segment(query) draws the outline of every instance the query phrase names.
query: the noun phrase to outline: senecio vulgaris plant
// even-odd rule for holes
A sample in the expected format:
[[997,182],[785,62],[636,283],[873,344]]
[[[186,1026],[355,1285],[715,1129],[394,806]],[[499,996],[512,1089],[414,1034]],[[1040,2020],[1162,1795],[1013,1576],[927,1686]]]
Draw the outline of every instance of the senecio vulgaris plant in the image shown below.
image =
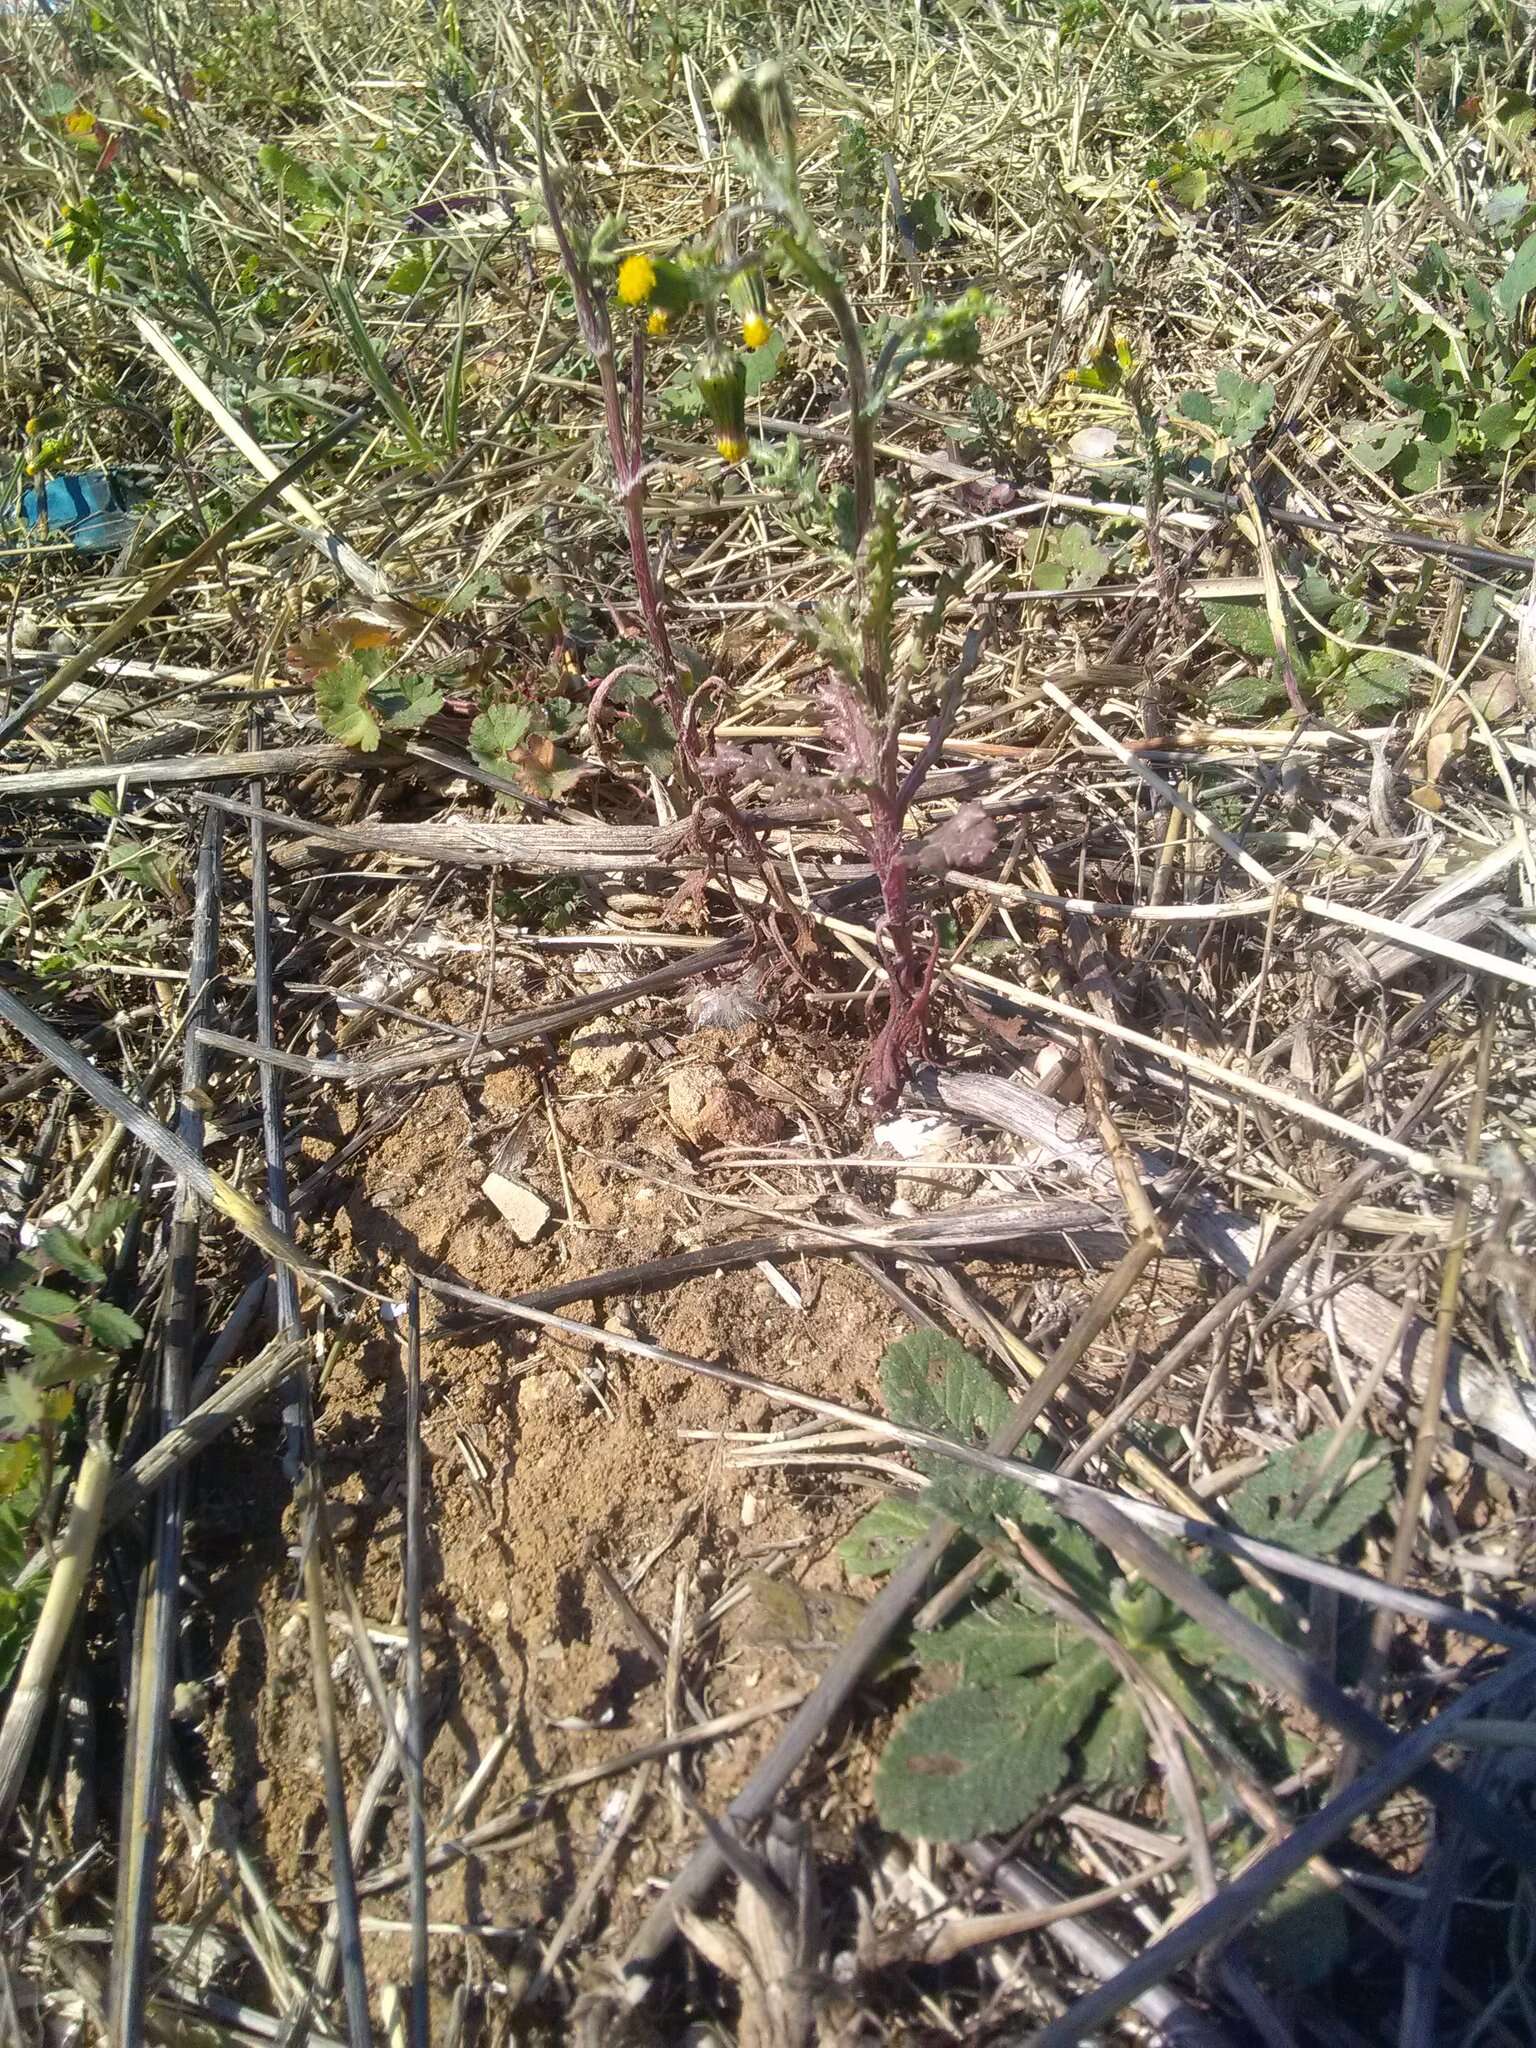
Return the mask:
[[[646,344],[699,331],[692,376],[720,458],[733,464],[749,459],[747,354],[771,340],[770,280],[782,291],[803,287],[826,306],[838,330],[847,383],[851,482],[842,523],[857,565],[857,616],[833,607],[789,623],[829,666],[822,694],[830,776],[815,778],[818,799],[849,828],[874,870],[882,896],[878,928],[889,989],[887,1012],[868,1059],[867,1078],[879,1103],[891,1102],[925,1038],[937,941],[920,945],[911,887],[914,850],[907,841],[906,823],[952,722],[980,644],[973,633],[932,717],[928,742],[905,770],[898,747],[911,693],[942,623],[948,587],[898,650],[894,639],[903,561],[898,494],[875,475],[875,422],[908,368],[919,360],[971,364],[979,356],[983,296],[973,289],[950,307],[923,306],[866,340],[838,261],[818,231],[801,194],[794,109],[781,66],[771,62],[725,80],[714,100],[753,197],[727,211],[709,235],[666,253],[622,247],[615,222],[606,223],[578,250],[545,159],[540,159],[547,208],[603,392],[608,435],[624,509],[638,597],[685,778],[693,786],[695,843],[708,847],[699,825],[706,811],[717,811],[738,848],[749,852],[779,912],[790,913],[733,794],[746,781],[788,781],[771,757],[715,747],[700,707],[713,694],[707,683],[686,703],[645,535],[642,417]],[[921,858],[948,866],[978,862],[991,847],[991,827],[979,807],[970,807],[921,849]],[[595,277],[611,266],[614,300],[632,320],[628,401],[620,391],[611,314]],[[722,320],[727,307],[740,343]]]

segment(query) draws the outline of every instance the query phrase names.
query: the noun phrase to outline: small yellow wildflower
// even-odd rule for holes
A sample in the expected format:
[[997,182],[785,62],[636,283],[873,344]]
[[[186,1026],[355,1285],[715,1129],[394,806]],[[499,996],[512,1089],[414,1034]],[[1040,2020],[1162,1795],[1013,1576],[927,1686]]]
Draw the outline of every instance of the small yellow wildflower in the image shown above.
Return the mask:
[[84,109],[76,109],[67,116],[64,123],[66,133],[75,138],[88,138],[94,135],[96,120],[94,113]]
[[718,454],[727,462],[740,462],[745,458],[747,451],[747,444],[744,437],[733,434],[721,434],[716,438],[715,446]]
[[621,302],[630,306],[641,306],[649,299],[655,288],[657,275],[654,263],[649,257],[641,253],[634,253],[624,259],[619,268],[617,279],[617,293]]
[[764,315],[755,311],[750,313],[743,319],[741,328],[743,340],[747,347],[754,350],[761,348],[768,342],[772,333],[772,325]]
[[666,336],[670,326],[670,313],[664,308],[657,308],[650,313],[647,322],[647,332],[654,337]]

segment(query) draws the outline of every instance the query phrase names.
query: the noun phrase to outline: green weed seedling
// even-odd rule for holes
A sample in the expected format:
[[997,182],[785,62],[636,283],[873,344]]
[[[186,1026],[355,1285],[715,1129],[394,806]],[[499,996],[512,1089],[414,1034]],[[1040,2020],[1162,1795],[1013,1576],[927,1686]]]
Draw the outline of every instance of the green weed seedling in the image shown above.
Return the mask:
[[[1287,1731],[1248,1668],[1220,1636],[1189,1619],[1156,1588],[1123,1576],[1109,1553],[1029,1487],[960,1468],[937,1453],[913,1454],[929,1483],[919,1497],[893,1496],[877,1504],[845,1538],[839,1554],[850,1573],[880,1577],[894,1570],[936,1517],[950,1518],[961,1531],[945,1564],[952,1569],[979,1555],[991,1563],[950,1618],[909,1641],[926,1696],[906,1712],[885,1748],[876,1777],[877,1807],[886,1826],[917,1837],[954,1843],[1026,1824],[1069,1785],[1109,1794],[1140,1791],[1148,1777],[1149,1743],[1138,1690],[1152,1687],[1201,1738],[1192,1760],[1205,1792],[1217,1798],[1223,1764],[1288,1768]],[[1330,1555],[1347,1544],[1384,1505],[1392,1483],[1383,1448],[1357,1430],[1344,1439],[1315,1436],[1276,1456],[1228,1505],[1238,1528],[1309,1555]],[[948,1336],[924,1331],[898,1341],[885,1353],[881,1380],[891,1418],[980,1447],[992,1439],[1009,1414],[1009,1398],[972,1356]],[[1286,1609],[1244,1583],[1228,1562],[1207,1560],[1200,1574],[1247,1618],[1286,1638],[1293,1633]],[[1021,1569],[1004,1524],[1021,1532],[1065,1594],[1046,1603]],[[1038,1461],[1043,1446],[1030,1438],[1021,1455]]]
[[1536,231],[1515,236],[1536,214],[1525,187],[1505,188],[1505,205],[1495,209],[1488,230],[1503,265],[1494,275],[1483,251],[1453,252],[1436,244],[1426,251],[1413,273],[1367,304],[1366,340],[1384,359],[1383,388],[1399,409],[1393,417],[1363,424],[1352,438],[1351,453],[1365,471],[1389,475],[1405,492],[1431,490],[1454,477],[1478,477],[1497,484],[1508,458],[1536,434],[1536,348],[1527,343],[1525,309],[1536,284]]
[[74,1414],[78,1388],[109,1373],[117,1355],[139,1342],[144,1333],[132,1316],[99,1296],[107,1277],[99,1256],[137,1210],[131,1197],[104,1200],[79,1232],[54,1224],[0,1270],[0,1342],[20,1348],[24,1361],[0,1375],[0,1688],[9,1682],[29,1640],[47,1581],[36,1576],[18,1591],[16,1580],[28,1557],[33,1523],[47,1490],[58,1436]]
[[387,649],[364,648],[319,673],[314,680],[316,712],[323,729],[341,744],[370,753],[377,751],[383,734],[415,730],[441,709],[445,700],[428,678],[395,666]]

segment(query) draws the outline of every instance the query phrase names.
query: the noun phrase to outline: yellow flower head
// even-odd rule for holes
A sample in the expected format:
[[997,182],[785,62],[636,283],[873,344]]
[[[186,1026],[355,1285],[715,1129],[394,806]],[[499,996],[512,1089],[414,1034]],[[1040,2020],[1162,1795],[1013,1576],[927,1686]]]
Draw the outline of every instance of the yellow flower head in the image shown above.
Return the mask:
[[749,348],[755,350],[764,346],[770,338],[773,330],[770,322],[762,313],[753,311],[743,319],[741,330],[744,343]]
[[654,337],[665,336],[669,329],[671,316],[665,308],[657,308],[650,313],[647,322],[647,332]]
[[65,130],[70,136],[78,138],[93,136],[96,126],[96,118],[93,112],[83,109],[77,109],[67,116],[64,123]]
[[721,434],[716,438],[715,446],[718,454],[727,462],[740,462],[745,458],[747,451],[747,444],[744,437],[733,434]]
[[645,303],[654,291],[657,279],[656,268],[650,257],[637,252],[624,259],[619,268],[617,279],[617,294],[622,303],[629,306],[639,306]]

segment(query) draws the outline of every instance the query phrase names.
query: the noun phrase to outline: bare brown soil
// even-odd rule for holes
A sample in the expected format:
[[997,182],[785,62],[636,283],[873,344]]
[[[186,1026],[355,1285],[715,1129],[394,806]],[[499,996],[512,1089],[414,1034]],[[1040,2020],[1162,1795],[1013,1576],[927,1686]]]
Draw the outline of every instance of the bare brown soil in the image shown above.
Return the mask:
[[[831,1592],[844,1583],[830,1549],[871,1494],[871,1482],[823,1467],[732,1467],[729,1434],[772,1427],[773,1406],[668,1368],[491,1318],[444,1314],[426,1297],[423,1365],[430,1563],[426,1617],[432,1729],[427,1768],[429,1816],[440,1818],[504,1731],[511,1746],[470,1821],[510,1809],[529,1785],[627,1751],[667,1732],[667,1704],[656,1668],[596,1574],[605,1564],[664,1641],[680,1598],[688,1680],[711,1717],[808,1685],[815,1652],[786,1648],[755,1622],[751,1586],[778,1573]],[[434,1085],[375,1150],[313,1241],[340,1268],[396,1293],[408,1264],[505,1296],[689,1247],[754,1222],[686,1194],[696,1155],[668,1120],[669,1083],[681,1072],[776,1107],[789,1134],[807,1129],[814,1150],[858,1141],[844,1126],[846,1052],[801,1032],[741,1038],[709,1032],[670,1058],[606,1033],[557,1069],[549,1103],[533,1066],[510,1066],[479,1083]],[[307,1633],[295,1597],[294,1528],[269,1515],[271,1462],[230,1453],[219,1481],[223,1520],[245,1486],[249,1538],[223,1568],[214,1611],[245,1618],[220,1645],[211,1760],[287,1915],[312,1923],[329,1869]],[[878,1360],[902,1319],[876,1285],[848,1263],[793,1261],[783,1273],[802,1298],[797,1310],[754,1268],[570,1311],[696,1356],[729,1358],[793,1386],[878,1406]],[[344,1347],[323,1379],[317,1425],[328,1496],[386,1680],[400,1675],[404,1391],[402,1349],[385,1331]],[[483,1858],[457,1861],[431,1879],[432,1920],[488,1922],[508,1935],[482,1945],[486,1969],[503,1972],[560,1915],[629,1779],[618,1777],[554,1801],[547,1819]],[[620,1864],[614,1910],[621,1923],[639,1913],[648,1881],[670,1875],[695,1824],[658,1789]],[[383,1746],[378,1722],[340,1618],[331,1632],[352,1807]],[[779,1728],[774,1717],[705,1748],[691,1777],[709,1811],[721,1811]],[[493,1165],[518,1174],[554,1207],[556,1222],[526,1248],[479,1189]],[[364,1875],[404,1853],[406,1807],[393,1785],[360,1863]],[[435,1942],[445,1984],[465,1979],[462,1944]],[[724,1593],[745,1587],[750,1597],[716,1629],[707,1614]],[[365,1902],[379,1916],[404,1910],[388,1895]],[[404,1964],[386,1936],[380,1975]],[[565,1216],[561,1154],[574,1204]]]

